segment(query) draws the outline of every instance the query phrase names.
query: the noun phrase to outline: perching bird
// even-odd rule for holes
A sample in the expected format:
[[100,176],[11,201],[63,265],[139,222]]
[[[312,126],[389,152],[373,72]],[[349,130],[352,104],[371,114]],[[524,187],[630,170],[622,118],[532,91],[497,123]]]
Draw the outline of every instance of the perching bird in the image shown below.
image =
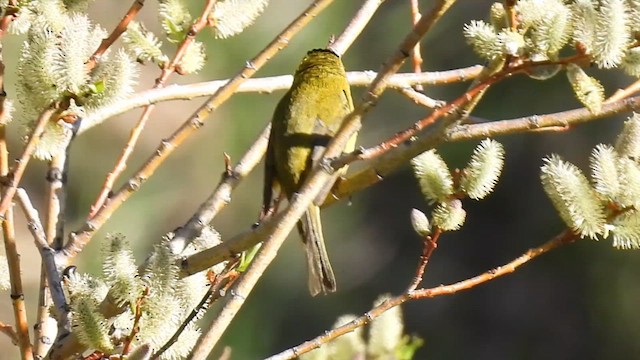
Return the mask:
[[[300,64],[295,74],[292,86],[279,102],[273,115],[271,132],[267,151],[263,200],[263,214],[271,208],[275,189],[281,189],[289,200],[297,192],[312,168],[320,159],[327,145],[338,130],[344,117],[353,110],[353,103],[344,67],[338,55],[330,50],[317,49],[309,51]],[[336,288],[335,277],[325,248],[319,208],[336,180],[347,168],[343,168],[335,174],[332,180],[326,185],[298,223],[298,229],[306,248],[306,254],[309,271],[308,285],[311,294],[334,292]],[[344,152],[350,152],[355,148],[355,134],[345,148]]]

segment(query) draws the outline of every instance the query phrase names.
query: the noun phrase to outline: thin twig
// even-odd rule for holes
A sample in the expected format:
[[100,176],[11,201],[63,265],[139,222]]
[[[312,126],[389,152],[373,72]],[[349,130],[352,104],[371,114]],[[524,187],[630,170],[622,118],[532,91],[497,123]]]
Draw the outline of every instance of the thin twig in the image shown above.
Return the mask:
[[[139,138],[149,119],[151,114],[155,108],[154,104],[149,104],[145,108],[137,123],[131,131],[130,136],[113,168],[108,174],[96,200],[91,207],[88,219],[93,218],[98,210],[104,205],[112,189],[116,179],[126,170],[127,163],[134,150]],[[175,72],[176,68],[184,56],[188,48],[193,42],[198,33],[207,25],[207,18],[217,0],[208,0],[200,17],[192,25],[186,36],[180,44],[173,58],[162,70],[160,77],[156,79],[154,88],[163,88],[171,75]],[[142,6],[142,1],[139,5]]]
[[186,247],[189,242],[199,236],[204,226],[210,223],[223,207],[230,203],[232,190],[246,177],[261,160],[267,148],[270,129],[270,125],[266,126],[256,140],[245,153],[235,167],[229,170],[225,170],[222,175],[220,182],[209,197],[203,202],[191,218],[175,232],[175,236],[171,240],[171,246],[173,253],[178,254]]
[[340,56],[342,56],[360,34],[364,28],[370,21],[372,17],[380,6],[385,0],[366,0],[362,6],[358,10],[344,30],[341,34],[329,47],[332,51]]
[[152,355],[150,359],[157,359],[176,342],[187,326],[193,322],[204,309],[217,300],[222,297],[238,277],[238,273],[232,270],[238,263],[229,263],[223,273],[225,275],[217,275],[214,281],[201,300],[176,330],[171,338],[156,352]]
[[100,58],[126,30],[130,22],[133,20],[144,5],[145,0],[134,0],[134,2],[110,35],[102,41],[100,45],[87,61],[86,66],[87,71],[92,70],[96,66],[97,62]]
[[[81,134],[107,119],[134,109],[161,102],[175,100],[190,100],[197,97],[210,96],[215,93],[230,80],[226,79],[183,85],[172,85],[159,89],[153,89],[134,94],[126,99],[93,111],[82,119],[78,133]],[[473,79],[479,74],[484,67],[478,65],[454,70],[432,72],[395,74],[388,78],[386,87],[395,88],[404,88],[413,86],[417,84],[432,85],[440,85],[467,81]],[[248,79],[237,88],[236,92],[247,92],[270,93],[274,91],[288,89],[291,85],[293,76],[289,75]],[[373,71],[354,71],[346,73],[351,86],[369,86],[378,74]]]
[[[414,47],[412,51],[412,57],[413,69],[414,73],[420,73],[422,72],[421,68],[423,61],[421,54],[421,47],[419,41]],[[419,8],[418,0],[410,0],[412,21],[414,25],[420,20],[421,16]],[[420,83],[414,86],[415,91],[420,92],[424,90],[423,86]]]
[[495,268],[477,276],[449,285],[441,285],[433,288],[408,291],[400,295],[387,300],[367,312],[363,315],[346,324],[326,332],[322,335],[266,359],[268,360],[282,360],[295,358],[359,327],[364,326],[390,309],[411,300],[430,298],[445,295],[451,295],[469,289],[513,272],[519,267],[541,255],[560,246],[574,242],[578,238],[571,231],[566,230],[544,244],[538,247],[529,250],[519,257],[504,265]]
[[134,307],[134,320],[129,334],[127,337],[122,350],[122,355],[128,355],[130,350],[131,350],[131,346],[140,330],[140,322],[142,315],[142,306],[151,293],[150,287],[145,287],[140,296],[136,300]]
[[18,335],[14,330],[12,326],[4,323],[0,322],[0,333],[3,333],[9,337],[14,345],[18,345],[19,344],[19,340]]
[[13,198],[16,192],[17,188],[29,161],[36,148],[36,147],[44,132],[46,125],[50,120],[56,109],[53,104],[42,112],[39,117],[20,158],[16,162],[16,168],[8,174],[6,178],[7,182],[4,194],[0,203],[0,219],[4,217],[7,210],[12,203]]
[[403,88],[398,88],[397,91],[404,95],[410,99],[415,103],[430,109],[435,109],[440,108],[446,105],[446,102],[441,100],[436,100],[429,97],[411,87],[405,87]]
[[238,74],[222,87],[166,140],[161,143],[154,153],[147,161],[117,193],[112,197],[110,202],[100,209],[92,219],[86,222],[82,228],[70,234],[69,239],[63,250],[66,256],[71,258],[81,251],[95,233],[111,216],[118,207],[136,191],[155,171],[173,151],[197,130],[200,129],[210,114],[229,98],[233,95],[239,84],[251,76],[279,51],[288,45],[292,37],[296,34],[322,10],[334,0],[316,0],[292,23],[252,60],[247,63]]
[[605,104],[610,103],[629,97],[634,94],[640,91],[640,80],[636,80],[635,82],[623,89],[618,90],[610,97],[604,102]]
[[18,15],[18,10],[17,5],[15,1],[9,1],[9,2],[5,9],[5,13],[0,20],[0,41],[4,37],[11,22],[15,20]]
[[441,229],[435,228],[433,234],[423,236],[423,247],[422,252],[419,263],[416,269],[414,277],[407,289],[407,293],[413,291],[419,286],[423,279],[424,273],[427,265],[433,253],[437,247],[437,243],[439,238],[442,233]]
[[[66,198],[67,154],[69,146],[67,146],[67,151],[54,156],[50,162],[46,178],[48,184],[47,195],[47,209],[46,216],[45,235],[47,242],[52,248],[57,249],[61,248],[64,237],[64,218],[66,203]],[[53,342],[44,339],[53,339],[56,335],[47,332],[52,329],[45,324],[50,320],[49,308],[51,304],[51,298],[49,292],[49,287],[45,269],[43,264],[41,271],[36,320],[34,328],[34,353],[36,357],[44,358]]]
[[52,299],[58,316],[58,337],[63,337],[70,333],[71,328],[69,316],[69,308],[62,288],[61,275],[58,269],[57,263],[58,263],[55,250],[51,248],[47,242],[43,227],[38,212],[32,204],[27,193],[24,189],[18,189],[16,195],[19,203],[28,221],[28,228],[34,238],[36,247],[39,251],[46,274]]
[[640,110],[640,95],[604,105],[600,113],[594,114],[584,108],[577,109],[543,115],[536,115],[506,120],[495,121],[479,124],[460,125],[450,129],[445,129],[444,135],[438,127],[416,140],[405,144],[370,162],[361,170],[338,183],[331,195],[327,197],[323,206],[327,206],[340,199],[347,198],[352,194],[379,182],[402,167],[412,158],[423,152],[435,147],[443,142],[462,141],[519,133],[532,132],[536,133],[539,129],[553,127],[562,127],[573,126],[595,120],[602,119],[624,112]]
[[[543,65],[548,65],[548,61],[542,62],[531,62],[512,67],[508,67],[482,81],[454,100],[439,108],[426,117],[414,123],[411,127],[397,133],[388,139],[377,145],[366,149],[361,149],[333,161],[332,165],[336,170],[356,160],[369,160],[379,156],[397,147],[412,138],[419,132],[445,116],[449,116],[464,109],[466,112],[465,105],[477,101],[477,97],[492,85],[509,77],[515,74],[523,73],[534,67]],[[582,59],[584,56],[574,56],[553,61],[555,64],[564,65]],[[460,114],[460,118],[466,116],[465,114]]]

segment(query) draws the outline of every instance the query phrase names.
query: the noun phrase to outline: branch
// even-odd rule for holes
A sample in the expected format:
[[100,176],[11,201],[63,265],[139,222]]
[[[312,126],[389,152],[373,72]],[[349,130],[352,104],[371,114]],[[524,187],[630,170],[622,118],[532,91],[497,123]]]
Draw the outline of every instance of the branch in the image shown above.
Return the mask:
[[4,323],[0,322],[0,333],[3,333],[9,337],[14,345],[20,344],[19,343],[19,339],[18,335],[14,330],[12,326]]
[[5,13],[0,20],[0,41],[6,33],[8,28],[12,21],[16,19],[19,10],[15,2],[9,1],[9,4],[5,8]]
[[135,17],[140,10],[144,5],[145,0],[134,0],[134,1],[130,8],[109,36],[102,41],[100,45],[87,61],[86,66],[87,71],[91,71],[95,67],[97,62],[100,58],[107,50],[127,29],[128,25]]
[[[55,155],[50,162],[46,178],[48,184],[47,191],[47,206],[45,235],[47,243],[53,248],[57,249],[61,248],[64,237],[64,231],[66,207],[66,184],[68,172],[68,164],[67,159],[71,143],[67,144],[65,152]],[[39,358],[44,358],[52,344],[50,341],[45,341],[45,339],[53,339],[56,335],[50,332],[52,328],[45,325],[51,319],[49,311],[51,300],[45,267],[42,264],[41,269],[37,311],[36,320],[34,328],[34,355]]]
[[[163,88],[149,90],[134,94],[127,99],[103,107],[93,111],[82,119],[78,133],[81,134],[109,118],[119,115],[134,109],[165,101],[178,100],[191,100],[197,97],[210,96],[218,91],[223,86],[228,83],[229,79],[182,85],[173,85]],[[413,86],[417,84],[434,85],[448,84],[473,79],[480,73],[483,68],[480,64],[466,68],[434,72],[395,74],[389,77],[386,85],[391,88],[404,88]],[[236,93],[254,92],[265,93],[270,93],[277,90],[287,90],[291,85],[293,77],[289,75],[250,79],[244,82],[236,89]],[[373,71],[353,71],[346,74],[351,86],[369,86],[378,74]]]
[[223,207],[230,203],[232,190],[246,177],[261,160],[267,148],[270,130],[271,126],[269,124],[260,134],[254,143],[245,153],[237,164],[233,169],[228,169],[223,172],[221,181],[209,197],[201,204],[199,208],[189,220],[175,232],[175,236],[170,241],[171,247],[174,254],[180,254],[187,244],[192,240],[199,236],[205,225],[210,223]]
[[28,228],[34,238],[36,246],[41,256],[43,265],[47,278],[52,299],[57,312],[58,328],[58,337],[63,337],[70,333],[71,327],[69,316],[69,307],[66,301],[62,287],[61,276],[58,270],[57,263],[56,252],[49,245],[46,240],[45,234],[37,211],[33,206],[25,190],[23,189],[17,189],[17,195],[18,201],[28,221]]
[[50,120],[56,111],[55,105],[51,105],[41,113],[32,132],[20,158],[16,162],[16,168],[6,176],[7,184],[0,205],[0,219],[4,219],[6,211],[12,203],[13,198],[28,163],[35,150],[37,145],[43,134],[46,125]]
[[536,115],[506,120],[502,120],[479,124],[461,125],[448,129],[444,129],[437,125],[422,137],[401,145],[385,154],[375,159],[358,172],[350,176],[346,180],[339,182],[333,190],[332,195],[327,197],[323,206],[328,206],[339,199],[347,197],[352,194],[379,182],[406,164],[409,160],[423,152],[433,148],[444,142],[463,141],[526,132],[539,132],[540,129],[558,127],[566,127],[604,118],[624,112],[640,110],[640,95],[603,105],[601,112],[593,114],[584,108],[542,115]]
[[[423,61],[421,54],[421,47],[419,41],[412,51],[412,55],[413,69],[414,73],[420,73],[422,72],[421,68]],[[418,0],[410,0],[412,21],[414,26],[420,19],[421,15],[419,11],[419,7]],[[414,88],[416,92],[424,91],[422,85],[418,84]]]
[[326,332],[322,335],[266,359],[268,360],[282,360],[295,358],[359,327],[364,326],[390,309],[411,300],[430,298],[445,295],[451,295],[461,291],[469,289],[513,272],[519,267],[541,255],[562,245],[573,243],[578,237],[570,231],[566,230],[541,246],[529,250],[519,257],[504,265],[495,268],[475,277],[452,284],[439,286],[427,289],[409,290],[402,294],[387,300],[367,312],[363,315],[346,324]]
[[341,34],[328,48],[341,57],[352,44],[362,31],[366,25],[370,22],[372,17],[380,6],[385,0],[366,0],[363,5],[362,5]]
[[92,219],[86,222],[82,228],[70,234],[69,239],[63,250],[66,257],[71,258],[78,254],[90,240],[94,233],[109,219],[116,209],[136,191],[137,191],[173,151],[197,130],[203,126],[209,114],[231,97],[239,85],[251,76],[279,51],[286,47],[292,37],[296,34],[319,13],[334,0],[316,0],[295,20],[282,32],[262,51],[252,60],[245,65],[238,74],[222,87],[166,140],[162,142],[153,155],[112,198],[110,202],[100,209]]

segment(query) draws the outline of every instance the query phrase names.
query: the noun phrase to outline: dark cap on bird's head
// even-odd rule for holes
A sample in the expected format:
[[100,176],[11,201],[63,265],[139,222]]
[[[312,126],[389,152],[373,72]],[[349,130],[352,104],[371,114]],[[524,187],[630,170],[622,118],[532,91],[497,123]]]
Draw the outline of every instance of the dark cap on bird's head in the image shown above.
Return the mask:
[[310,73],[314,76],[325,74],[334,74],[340,76],[344,76],[344,67],[339,56],[334,51],[327,49],[314,49],[307,52],[296,71],[296,75],[303,73]]

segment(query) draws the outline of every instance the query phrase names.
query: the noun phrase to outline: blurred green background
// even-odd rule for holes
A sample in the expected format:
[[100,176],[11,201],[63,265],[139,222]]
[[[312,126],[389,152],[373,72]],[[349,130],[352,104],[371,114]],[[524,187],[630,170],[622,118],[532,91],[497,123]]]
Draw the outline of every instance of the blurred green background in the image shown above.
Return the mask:
[[[629,359],[640,355],[640,329],[638,273],[640,258],[636,252],[613,250],[609,241],[584,241],[551,252],[505,277],[455,295],[409,303],[403,308],[407,332],[426,340],[416,359]],[[409,213],[412,208],[428,210],[408,167],[379,183],[324,211],[325,235],[340,291],[329,296],[311,298],[307,292],[304,255],[296,234],[290,238],[225,335],[222,344],[232,347],[232,359],[259,359],[312,338],[331,326],[338,316],[347,313],[362,314],[381,293],[399,294],[411,280],[420,252],[420,241],[410,228]],[[494,193],[483,202],[464,201],[468,219],[462,231],[444,234],[426,272],[426,285],[446,284],[470,277],[507,262],[558,233],[564,228],[538,183],[542,157],[555,152],[586,170],[589,152],[597,143],[613,143],[624,116],[583,125],[568,132],[528,134],[497,138],[506,146],[506,168]],[[121,232],[130,239],[140,262],[162,235],[185,222],[216,185],[223,170],[223,151],[237,160],[267,122],[282,92],[270,94],[239,94],[218,110],[200,131],[174,153],[158,171],[105,225],[77,261],[80,272],[99,273],[100,240],[109,232]],[[141,111],[137,110],[95,128],[74,141],[69,182],[68,230],[78,229]],[[208,43],[209,66],[199,75],[176,79],[182,83],[231,77],[312,1],[272,0],[264,15],[244,33],[227,40],[214,40],[208,31],[198,37]],[[493,120],[546,113],[579,107],[563,74],[542,83],[520,76],[492,87],[473,115]],[[460,1],[422,42],[425,71],[448,70],[480,63],[462,37],[463,23],[486,17],[491,0]],[[410,28],[409,1],[389,1],[382,6],[368,27],[343,58],[348,70],[378,70]],[[337,0],[255,76],[290,74],[307,49],[324,47],[330,35],[340,33],[362,1]],[[428,112],[390,90],[367,118],[358,143],[368,147],[407,127]],[[213,223],[226,239],[254,224],[260,208],[262,165],[234,191],[232,202]],[[123,178],[133,173],[153,151],[161,139],[170,135],[203,100],[198,99],[158,105]],[[18,220],[20,244],[30,322],[34,320],[40,262],[22,218]],[[111,30],[130,5],[130,1],[94,1],[90,15],[105,28]],[[45,165],[34,161],[22,183],[43,211]],[[476,142],[447,144],[438,149],[452,167],[463,167]],[[14,67],[21,38],[9,37],[4,48],[9,97],[13,95]],[[590,72],[603,81],[608,94],[634,81],[617,72],[594,72]],[[428,96],[449,101],[465,91],[466,83],[426,89]],[[142,70],[139,90],[149,89],[160,71],[149,65]],[[0,298],[0,322],[14,323],[8,293]],[[0,359],[17,359],[18,351],[0,335]],[[155,2],[147,2],[140,17],[156,30]],[[12,124],[13,156],[19,155],[21,125]],[[354,87],[354,100],[359,101],[363,89]],[[423,14],[434,2],[421,1]],[[203,2],[192,1],[195,14]]]

